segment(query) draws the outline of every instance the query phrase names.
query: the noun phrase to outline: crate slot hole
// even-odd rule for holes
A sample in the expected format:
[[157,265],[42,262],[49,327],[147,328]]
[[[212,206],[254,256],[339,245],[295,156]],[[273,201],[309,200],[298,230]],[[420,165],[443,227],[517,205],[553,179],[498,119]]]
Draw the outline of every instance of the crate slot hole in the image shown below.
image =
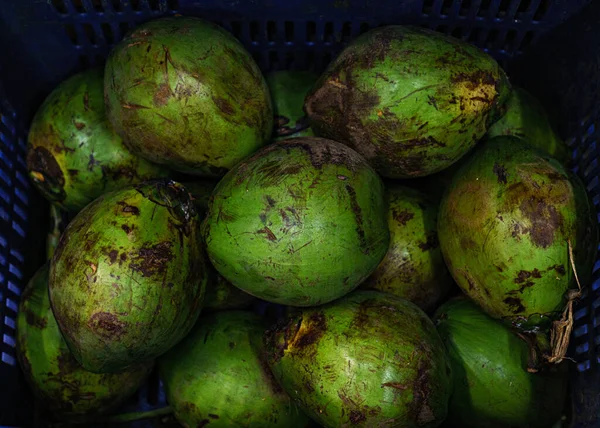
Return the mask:
[[259,23],[256,21],[251,21],[249,30],[250,32],[250,40],[255,43],[258,42],[259,38],[259,31],[260,33]]
[[532,3],[532,0],[520,0],[519,5],[517,11],[517,16],[520,16],[528,13]]
[[316,39],[316,23],[313,21],[308,21],[306,25],[306,41],[312,43],[314,43]]
[[524,36],[522,42],[521,40],[520,49],[524,49],[528,48],[532,44],[534,37],[534,32],[532,31],[527,31]]
[[490,8],[492,1],[493,0],[482,0],[479,8],[478,15],[481,17],[485,17],[487,14]]
[[550,7],[550,1],[548,0],[542,0],[539,5],[534,15],[533,20],[536,21],[541,21],[546,15]]
[[324,28],[324,41],[330,43],[334,42],[334,26],[333,22],[326,22]]
[[70,40],[74,45],[78,45],[78,41],[77,34],[75,27],[73,24],[65,24],[64,26],[66,34]]
[[275,21],[268,21],[267,24],[267,41],[270,42],[274,42],[276,38],[277,32],[277,26]]
[[462,0],[459,11],[459,16],[465,17],[468,16],[471,11],[472,5],[473,7],[472,0]]
[[351,39],[352,31],[352,26],[351,22],[344,22],[342,26],[341,38],[342,42],[347,42]]
[[157,11],[161,10],[160,3],[161,3],[160,0],[148,0],[149,8],[152,10]]
[[103,23],[101,24],[101,28],[103,35],[104,39],[106,40],[107,44],[113,44],[115,40],[113,31],[111,27],[108,23]]
[[122,9],[122,4],[121,0],[112,0],[112,6],[115,11],[121,11]]
[[497,14],[498,19],[499,18],[504,18],[507,16],[510,6],[510,5],[513,0],[501,0]]
[[142,0],[129,0],[132,10],[136,11],[140,11],[142,8],[142,4],[141,6]]
[[82,25],[87,38],[92,44],[97,44],[97,37],[94,29],[92,25],[88,23]]
[[428,15],[429,15],[433,12],[433,8],[434,0],[425,0],[423,3],[423,8],[422,10],[423,14]]
[[96,11],[99,12],[103,12],[104,10],[103,0],[93,0],[93,5]]
[[82,0],[72,0],[72,3],[75,9],[78,13],[85,13],[85,11]]
[[294,23],[290,21],[285,21],[284,26],[284,30],[285,42],[293,42],[294,38]]
[[442,5],[441,14],[447,16],[451,14],[452,9],[454,2],[454,0],[444,0]]
[[65,0],[52,0],[52,4],[56,11],[61,14],[66,14],[68,11],[65,2]]
[[171,10],[177,10],[179,7],[179,1],[177,0],[167,0],[167,7]]

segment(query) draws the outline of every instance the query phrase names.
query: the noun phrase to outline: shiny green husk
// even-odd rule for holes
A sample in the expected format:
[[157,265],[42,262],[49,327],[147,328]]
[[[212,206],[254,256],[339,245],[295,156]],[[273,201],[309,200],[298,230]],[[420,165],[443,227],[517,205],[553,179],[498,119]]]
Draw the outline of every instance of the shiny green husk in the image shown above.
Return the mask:
[[305,427],[309,420],[291,401],[288,395],[281,389],[264,363],[263,334],[267,326],[263,318],[250,312],[240,311],[230,311],[203,316],[189,335],[178,345],[159,359],[160,374],[164,382],[167,398],[179,422],[188,427],[208,426],[215,427],[243,426],[248,427]]
[[201,176],[220,176],[244,158],[265,144],[271,138],[273,119],[271,100],[264,78],[252,57],[236,39],[224,29],[200,18],[176,16],[154,20],[138,26],[113,49],[107,61],[105,75],[105,91],[107,114],[113,126],[133,152],[151,161],[168,166],[177,171]]
[[136,156],[128,150],[118,135],[112,130],[105,113],[103,90],[103,74],[101,70],[94,69],[73,76],[61,83],[46,99],[35,115],[29,131],[27,162],[30,177],[38,190],[49,200],[65,210],[76,212],[104,193],[146,180],[166,176],[169,172],[164,168],[153,164]]
[[442,170],[460,159],[484,136],[489,126],[500,117],[500,109],[510,94],[510,85],[504,72],[495,60],[478,48],[449,36],[426,29],[404,26],[385,26],[367,32],[350,43],[332,63],[306,98],[305,109],[315,134],[347,144],[362,154],[381,175],[390,178],[409,178],[429,175]]
[[530,373],[527,368],[530,354],[529,344],[503,324],[489,317],[475,304],[463,297],[445,303],[434,316],[438,331],[447,350],[454,377],[454,387],[449,406],[448,426],[471,428],[521,427],[525,428],[548,427],[560,419],[567,392],[568,368],[566,362],[553,367],[546,372]]
[[490,138],[503,135],[511,135],[522,139],[536,147],[547,152],[565,165],[571,161],[571,155],[565,142],[561,139],[553,128],[543,107],[538,100],[522,88],[515,87],[507,102],[503,107],[504,116],[488,129],[486,137]]
[[437,235],[437,221],[438,203],[430,199],[423,193],[402,185],[391,184],[387,186],[388,212],[387,218],[390,231],[390,244],[386,255],[373,274],[362,284],[361,288],[378,290],[406,298],[427,312],[433,311],[439,302],[447,296],[453,282],[444,262]]
[[76,362],[63,338],[52,312],[48,295],[48,266],[46,263],[32,278],[22,294],[17,321],[17,356],[26,380],[41,403],[61,419],[74,420],[92,420],[115,409],[134,393],[146,378],[153,365],[153,361],[136,367],[126,372],[117,374],[96,374],[85,370]]
[[443,345],[431,320],[415,305],[404,299],[383,292],[358,290],[328,305],[294,311],[293,316],[266,333],[268,363],[277,379],[293,400],[312,418],[325,427],[355,426],[362,427],[438,427],[445,418],[452,385],[452,376]]
[[165,180],[156,180],[103,195],[85,208],[72,220],[63,234],[52,260],[50,272],[50,297],[54,313],[61,330],[73,354],[83,367],[93,372],[116,372],[125,370],[133,365],[154,359],[175,345],[193,326],[201,310],[206,282],[206,266],[199,235],[198,219],[189,194],[180,184]]
[[357,153],[340,143],[318,138],[303,137],[283,140],[265,148],[238,165],[220,181],[212,195],[207,216],[202,226],[208,254],[213,266],[232,284],[252,295],[271,302],[295,306],[310,306],[329,302],[350,292],[372,273],[386,253],[389,241],[383,183],[375,172]]
[[462,290],[494,318],[501,318],[524,330],[548,327],[549,321],[561,315],[566,303],[568,289],[578,289],[572,266],[573,261],[582,287],[589,285],[598,242],[597,222],[594,208],[581,181],[550,156],[512,136],[494,138],[484,143],[464,163],[455,175],[441,203],[438,221],[438,233],[443,254],[451,273]]

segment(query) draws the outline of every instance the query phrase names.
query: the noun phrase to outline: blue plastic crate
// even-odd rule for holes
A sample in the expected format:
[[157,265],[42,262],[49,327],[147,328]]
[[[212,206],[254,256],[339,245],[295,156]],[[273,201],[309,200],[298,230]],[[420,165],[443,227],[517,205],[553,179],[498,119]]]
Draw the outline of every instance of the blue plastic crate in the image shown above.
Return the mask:
[[[374,27],[387,24],[410,24],[424,26],[465,40],[483,48],[516,74],[522,83],[543,101],[574,150],[575,170],[583,177],[596,207],[600,213],[600,167],[598,163],[600,132],[600,38],[594,34],[594,24],[600,21],[600,2],[587,0],[196,0],[0,0],[0,200],[0,425],[29,426],[34,422],[31,397],[20,376],[14,350],[16,314],[20,292],[33,272],[42,262],[47,205],[28,183],[24,159],[27,125],[42,100],[58,83],[79,70],[102,64],[112,46],[137,24],[160,16],[178,13],[203,17],[221,25],[242,41],[264,71],[276,69],[322,70],[348,41]],[[600,263],[596,263],[593,283],[577,308],[571,356],[575,359],[573,383],[577,426],[599,426],[600,377],[597,373],[600,361]],[[148,410],[166,404],[158,380],[154,378],[124,410]]]

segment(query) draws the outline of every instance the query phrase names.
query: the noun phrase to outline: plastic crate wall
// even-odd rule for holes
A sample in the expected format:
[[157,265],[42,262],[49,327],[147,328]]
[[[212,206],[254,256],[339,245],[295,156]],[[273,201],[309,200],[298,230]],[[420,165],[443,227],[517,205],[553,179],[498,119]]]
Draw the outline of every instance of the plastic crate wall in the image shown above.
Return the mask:
[[[264,71],[276,69],[293,69],[322,70],[348,41],[376,26],[388,24],[412,24],[426,27],[457,37],[481,47],[505,65],[535,44],[546,31],[555,27],[586,4],[589,0],[348,0],[266,0],[262,1],[216,0],[1,0],[0,5],[0,39],[4,50],[0,59],[0,83],[4,82],[5,94],[0,93],[0,258],[0,376],[3,380],[0,390],[0,426],[20,396],[17,392],[18,371],[15,364],[14,327],[19,294],[36,265],[28,262],[28,254],[41,238],[32,236],[32,224],[47,221],[37,210],[29,208],[30,201],[39,197],[28,184],[24,162],[26,127],[32,114],[43,99],[58,83],[79,70],[102,65],[110,49],[130,29],[139,23],[165,15],[178,13],[203,17],[223,26],[243,43]],[[587,184],[598,208],[598,174],[595,143],[599,126],[595,121],[598,116],[592,113],[575,132],[567,134],[575,149],[581,172],[587,172]],[[576,353],[582,357],[577,368],[582,371],[589,370],[595,362],[593,355],[600,354],[590,343],[600,346],[600,334],[591,337],[587,305],[577,310]],[[159,393],[158,379],[154,378],[140,393],[138,402],[129,405],[146,409],[164,404],[164,396]],[[594,284],[593,293],[600,288],[598,280]],[[597,325],[600,332],[600,309]]]

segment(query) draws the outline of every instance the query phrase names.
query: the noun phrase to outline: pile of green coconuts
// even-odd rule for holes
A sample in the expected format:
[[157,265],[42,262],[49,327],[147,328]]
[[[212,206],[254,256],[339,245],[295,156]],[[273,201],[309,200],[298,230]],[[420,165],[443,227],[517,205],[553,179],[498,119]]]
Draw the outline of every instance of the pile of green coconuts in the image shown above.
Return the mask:
[[[244,47],[222,28],[198,18],[178,16],[158,19],[135,27],[111,52],[104,68],[80,72],[60,84],[40,106],[29,128],[27,165],[32,183],[52,204],[54,230],[47,239],[48,262],[33,276],[22,296],[18,318],[18,358],[29,385],[53,421],[89,423],[111,416],[157,369],[175,420],[184,427],[549,427],[561,419],[567,398],[568,348],[574,302],[589,283],[598,245],[597,216],[581,181],[569,170],[570,154],[539,103],[523,89],[514,87],[496,61],[474,46],[442,34],[408,26],[386,26],[369,31],[351,42],[320,76],[305,71],[275,71],[265,77]],[[281,312],[276,321],[251,310],[264,301]]]

